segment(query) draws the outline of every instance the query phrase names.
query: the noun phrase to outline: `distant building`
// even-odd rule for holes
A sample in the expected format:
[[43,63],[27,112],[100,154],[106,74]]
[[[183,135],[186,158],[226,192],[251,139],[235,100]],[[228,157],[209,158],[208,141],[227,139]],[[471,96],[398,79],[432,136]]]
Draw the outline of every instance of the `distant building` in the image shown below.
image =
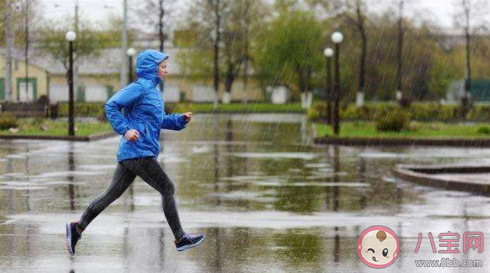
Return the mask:
[[[51,102],[68,101],[68,88],[66,75],[67,70],[60,61],[56,60],[49,54],[44,53],[37,49],[32,49],[29,51],[28,70],[28,81],[29,85],[25,88],[25,69],[26,65],[24,51],[20,49],[13,49],[13,63],[14,85],[13,92],[15,101],[30,101],[37,100],[42,95],[48,96]],[[104,101],[111,96],[118,85],[118,79],[119,71],[118,64],[110,59],[116,59],[117,54],[116,50],[101,50],[100,53],[89,58],[80,58],[80,60],[76,60],[78,75],[76,82],[78,87],[75,91],[75,97],[77,101]],[[0,100],[5,100],[4,81],[5,62],[4,53],[5,49],[0,49]]]
[[[47,70],[44,68],[33,64],[29,64],[28,73],[28,79],[26,79],[26,67],[24,62],[15,54],[14,58],[12,62],[12,85],[13,99],[16,101],[31,101],[43,95],[47,95],[47,92],[49,84],[49,78]],[[5,63],[4,50],[0,50],[0,101],[6,100],[5,81]]]
[[[67,70],[60,61],[55,59],[51,55],[34,48],[29,49],[29,79],[25,80],[25,58],[23,49],[17,48],[13,50],[14,101],[32,101],[37,99],[42,95],[48,96],[51,102],[68,101],[68,87],[66,77]],[[98,54],[87,57],[82,57],[76,60],[77,65],[75,97],[77,101],[105,101],[121,88],[119,78],[121,61],[120,56],[121,48],[109,48],[99,50]],[[170,47],[164,51],[170,56],[168,63],[169,73],[165,84],[164,97],[167,102],[176,102],[184,100],[198,102],[211,102],[214,98],[213,75],[211,70],[207,77],[194,77],[181,70],[176,60],[179,49]],[[252,101],[263,100],[263,93],[251,76],[248,81],[247,94],[247,99]],[[0,101],[5,100],[4,81],[5,62],[4,55],[5,50],[0,48]],[[239,77],[234,83],[231,95],[231,101],[241,101],[243,97],[243,79]],[[218,98],[221,99],[223,92],[223,84],[224,80],[222,77]],[[134,60],[133,68],[136,61]]]

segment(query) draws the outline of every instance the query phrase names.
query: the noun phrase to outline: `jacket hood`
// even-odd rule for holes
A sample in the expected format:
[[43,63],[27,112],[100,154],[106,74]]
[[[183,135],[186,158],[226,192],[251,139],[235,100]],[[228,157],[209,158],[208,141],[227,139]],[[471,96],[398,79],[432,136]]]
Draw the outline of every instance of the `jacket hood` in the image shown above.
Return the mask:
[[158,65],[164,60],[168,59],[169,56],[165,53],[154,50],[145,50],[138,55],[136,63],[136,73],[139,78],[142,78],[152,80],[156,85],[160,84],[161,80],[158,76]]

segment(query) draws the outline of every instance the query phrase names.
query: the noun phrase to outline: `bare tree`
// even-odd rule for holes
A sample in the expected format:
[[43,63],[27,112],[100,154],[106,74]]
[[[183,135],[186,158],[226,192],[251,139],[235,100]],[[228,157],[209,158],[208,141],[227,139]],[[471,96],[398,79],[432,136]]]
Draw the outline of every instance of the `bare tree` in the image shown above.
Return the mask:
[[165,41],[164,24],[165,11],[164,4],[164,0],[158,0],[158,11],[159,9],[158,18],[158,28],[159,44],[159,48],[162,53],[164,50],[165,45]]
[[12,52],[14,45],[14,38],[13,23],[12,8],[13,10],[15,0],[6,0],[4,9],[5,13],[5,31],[6,41],[5,64],[5,97],[7,101],[13,101],[12,78]]
[[358,91],[356,97],[356,105],[359,107],[364,104],[366,76],[366,67],[368,44],[368,38],[366,30],[366,25],[367,17],[366,19],[367,8],[366,3],[362,0],[336,0],[331,3],[331,12],[337,16],[335,17],[344,17],[347,24],[354,25],[359,34],[361,43],[360,45],[361,49],[361,54],[359,55],[358,82]]
[[229,94],[231,93],[233,83],[237,78],[241,70],[243,70],[243,95],[242,100],[243,104],[247,104],[247,91],[249,74],[248,75],[251,58],[250,50],[251,44],[250,33],[252,28],[254,28],[256,24],[261,21],[259,18],[263,6],[260,0],[242,0],[240,1],[230,2],[230,6],[228,10],[227,14],[230,19],[226,21],[224,34],[228,36],[224,41],[225,47],[224,45],[225,51],[231,53],[225,55],[227,66],[225,85],[225,91]]
[[242,17],[243,18],[244,38],[244,54],[243,59],[244,63],[243,76],[243,94],[242,101],[245,106],[247,104],[247,100],[248,74],[250,58],[249,52],[250,44],[249,32],[250,30],[250,4],[254,4],[255,0],[251,0],[252,3],[249,4],[250,0],[242,0],[245,5],[243,12],[244,13]]
[[[31,30],[37,28],[40,19],[36,11],[39,10],[39,2],[36,0],[23,0],[20,2],[18,2],[17,9],[15,16],[15,20],[17,27],[16,34],[14,40],[16,40],[15,45],[23,44],[24,48],[24,56],[26,68],[25,71],[25,79],[29,79],[29,59],[30,35]],[[26,88],[26,92],[28,91]],[[20,92],[20,90],[17,91]]]
[[361,40],[361,53],[359,57],[359,67],[358,86],[358,90],[356,98],[356,105],[359,107],[364,104],[365,90],[366,61],[367,57],[367,42],[366,25],[366,15],[365,17],[366,10],[366,6],[363,0],[354,0],[353,3],[350,0],[350,5],[353,10],[355,15],[353,16],[348,13],[345,14],[346,18],[355,25],[359,33]]
[[25,77],[26,81],[28,80],[29,76],[29,71],[28,67],[29,61],[28,55],[29,45],[29,18],[28,14],[29,12],[30,2],[29,0],[25,0],[24,6],[25,12],[25,53],[24,51],[25,57],[26,66]]
[[242,0],[238,1],[226,0],[200,0],[194,2],[189,13],[189,18],[183,24],[178,32],[182,35],[178,37],[177,42],[187,56],[180,58],[182,67],[189,70],[192,74],[204,76],[211,70],[213,71],[213,82],[215,93],[214,106],[217,107],[217,96],[222,76],[224,89],[223,101],[230,99],[231,92],[234,84],[243,70],[244,78],[248,80],[248,67],[250,59],[251,34],[255,33],[252,29],[262,20],[257,15],[263,5],[260,0]]
[[[174,2],[167,0],[145,0],[141,6],[141,7],[135,10],[138,21],[145,29],[148,27],[154,31],[158,37],[158,47],[161,52],[165,51],[165,42],[170,38],[171,26],[171,22],[168,16],[172,11]],[[162,82],[159,87],[163,91],[165,86]]]
[[[128,65],[126,61],[127,57],[128,42],[127,35],[127,30],[128,12],[127,14],[128,9],[128,5],[127,0],[123,0],[123,23],[121,39],[121,49],[120,56],[121,60],[124,60],[121,62],[120,73],[120,83],[121,87],[127,85],[128,83]],[[77,13],[74,14],[77,15]]]
[[[37,12],[39,9],[38,0],[0,0],[0,44],[5,47],[5,56],[6,60],[4,90],[6,91],[6,95],[5,99],[10,100],[14,100],[12,86],[13,86],[12,73],[12,54],[15,46],[24,46],[24,55],[26,63],[26,67],[28,67],[29,33],[30,28],[35,28],[39,20]],[[28,78],[28,68],[24,77]]]
[[220,0],[209,0],[213,8],[215,20],[215,37],[213,45],[214,51],[214,78],[213,76],[214,82],[215,96],[213,106],[214,111],[217,109],[218,105],[219,80],[219,49],[221,29],[221,13]]
[[[232,85],[239,75],[243,65],[244,65],[244,90],[245,90],[248,78],[247,69],[248,69],[249,49],[249,34],[252,9],[256,1],[254,0],[242,0],[234,3],[225,9],[227,18],[231,18],[224,24],[223,38],[224,48],[223,47],[226,65],[225,84],[225,92],[231,97]],[[246,94],[244,94],[244,98],[246,98]]]
[[[66,69],[68,69],[69,63],[69,54],[65,34],[72,27],[62,23],[71,20],[68,17],[67,19],[54,21],[47,21],[37,30],[40,38],[37,42],[37,46],[41,51],[41,52],[50,54],[53,58],[61,62]],[[93,26],[88,23],[81,22],[77,36],[77,38],[74,42],[74,61],[78,60],[79,58],[98,55],[100,48],[104,46],[104,43],[108,43],[103,39],[98,37],[98,33],[94,26]],[[102,37],[106,39],[109,37]]]
[[400,104],[403,104],[406,100],[403,95],[402,89],[403,65],[403,50],[404,34],[403,19],[403,15],[405,0],[399,0],[399,8],[398,31],[398,36],[397,59],[397,68],[396,72],[397,86],[396,96]]
[[138,18],[138,22],[134,22],[134,24],[140,23],[138,24],[145,29],[151,29],[150,33],[155,34],[158,38],[158,47],[160,51],[164,51],[166,41],[168,41],[171,36],[171,32],[173,28],[172,21],[170,16],[173,12],[175,8],[175,2],[167,0],[144,0],[140,8],[133,11],[137,14],[134,16]]
[[473,29],[477,30],[479,28],[485,23],[483,19],[484,13],[489,4],[484,0],[456,0],[455,3],[457,10],[455,21],[456,25],[462,28],[464,32],[465,42],[465,53],[466,65],[465,70],[464,93],[461,99],[462,107],[462,117],[466,116],[471,106],[471,98],[470,94],[471,86],[471,49],[472,43]]

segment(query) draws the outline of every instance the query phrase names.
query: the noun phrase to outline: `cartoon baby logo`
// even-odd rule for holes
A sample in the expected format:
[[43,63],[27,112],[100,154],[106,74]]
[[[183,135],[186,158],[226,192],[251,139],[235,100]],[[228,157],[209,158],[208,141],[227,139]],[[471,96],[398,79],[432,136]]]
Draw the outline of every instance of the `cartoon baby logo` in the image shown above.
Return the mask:
[[373,226],[364,231],[359,238],[357,245],[357,251],[360,258],[367,266],[374,268],[384,268],[394,263],[398,256],[399,252],[399,242],[396,234],[389,228],[382,226]]

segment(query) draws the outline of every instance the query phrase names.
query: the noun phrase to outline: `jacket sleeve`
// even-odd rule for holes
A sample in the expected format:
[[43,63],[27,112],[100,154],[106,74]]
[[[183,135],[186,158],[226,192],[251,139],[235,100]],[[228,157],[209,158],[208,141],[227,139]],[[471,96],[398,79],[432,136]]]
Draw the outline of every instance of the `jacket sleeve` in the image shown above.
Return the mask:
[[126,118],[121,111],[124,107],[125,109],[129,108],[137,102],[144,94],[144,90],[142,85],[138,83],[133,83],[122,89],[116,93],[106,102],[105,106],[106,116],[112,127],[113,127],[114,131],[123,136],[125,132],[130,129],[129,125]]
[[183,114],[169,114],[165,115],[165,113],[163,119],[161,126],[161,129],[177,130],[177,131],[181,130],[185,128],[186,122]]

